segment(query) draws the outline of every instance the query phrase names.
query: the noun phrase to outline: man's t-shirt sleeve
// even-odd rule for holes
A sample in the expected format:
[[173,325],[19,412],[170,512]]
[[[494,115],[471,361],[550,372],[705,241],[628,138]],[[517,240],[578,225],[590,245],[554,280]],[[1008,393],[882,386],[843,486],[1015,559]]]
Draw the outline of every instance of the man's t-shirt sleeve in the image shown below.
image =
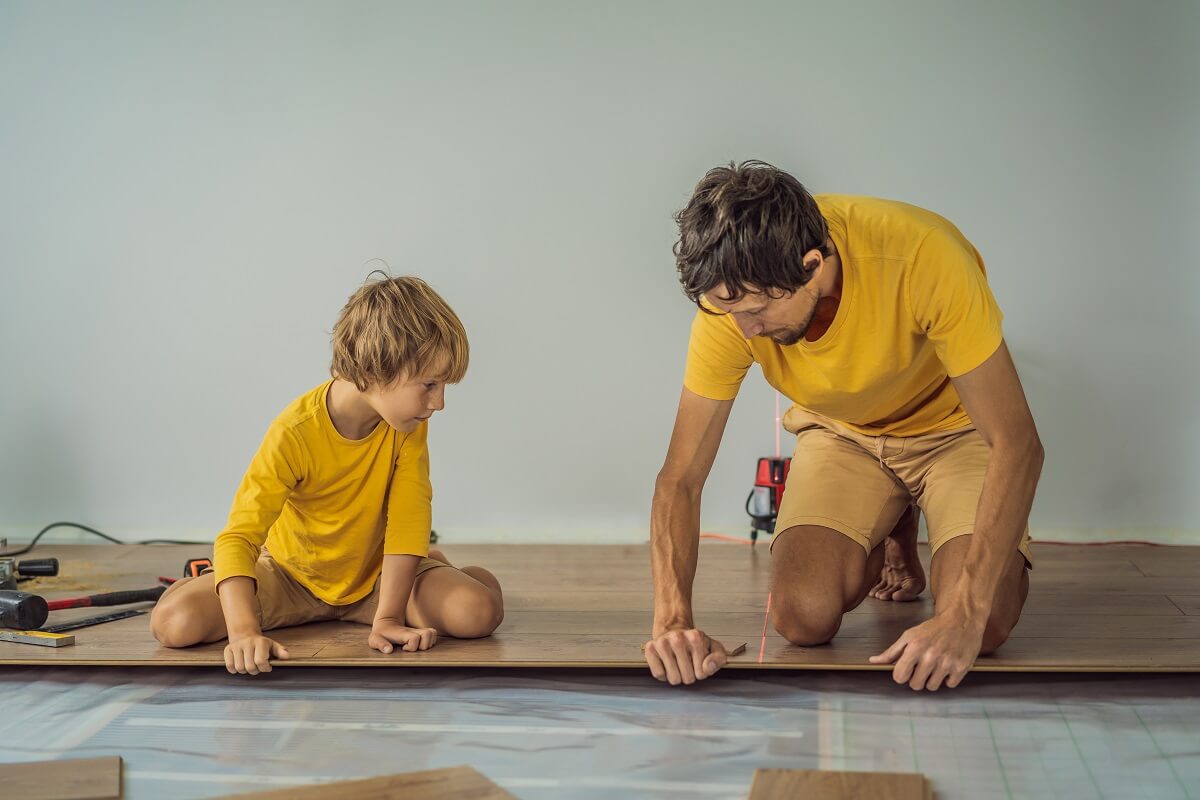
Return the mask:
[[731,400],[736,397],[741,383],[754,360],[748,343],[730,317],[723,315],[713,315],[698,309],[691,329],[685,373],[684,384],[687,389],[703,397],[716,400]]
[[910,309],[919,327],[926,332],[950,378],[958,377],[978,367],[998,350],[1003,338],[1002,325],[1003,315],[988,285],[982,263],[973,247],[946,231],[935,229],[926,236],[915,254],[908,282],[908,300]]

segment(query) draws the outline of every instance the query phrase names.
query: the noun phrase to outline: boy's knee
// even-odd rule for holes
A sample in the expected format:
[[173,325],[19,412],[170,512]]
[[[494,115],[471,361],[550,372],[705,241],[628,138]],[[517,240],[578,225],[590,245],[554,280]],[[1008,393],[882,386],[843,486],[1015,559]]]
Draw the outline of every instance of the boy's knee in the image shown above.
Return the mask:
[[451,599],[451,604],[445,619],[447,634],[455,638],[480,638],[488,636],[500,625],[503,619],[503,604],[497,592],[485,587],[481,586],[457,592]]
[[501,590],[500,584],[497,578],[489,571],[482,567],[474,566],[463,567],[461,571],[499,594]]
[[777,605],[773,611],[773,621],[775,630],[792,644],[800,646],[813,646],[827,643],[834,637],[840,628],[842,611],[839,605],[820,601],[815,599],[798,598],[785,600]]
[[158,642],[164,646],[173,648],[186,647],[201,642],[201,637],[198,624],[193,615],[188,614],[187,610],[181,603],[168,600],[157,605],[152,611],[150,621],[151,631]]

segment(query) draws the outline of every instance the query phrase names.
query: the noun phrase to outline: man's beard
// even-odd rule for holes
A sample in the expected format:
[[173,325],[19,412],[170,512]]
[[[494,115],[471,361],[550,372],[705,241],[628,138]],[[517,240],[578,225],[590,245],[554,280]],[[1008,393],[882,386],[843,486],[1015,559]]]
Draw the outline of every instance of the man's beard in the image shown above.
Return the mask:
[[783,346],[791,346],[801,341],[811,324],[816,311],[817,304],[814,304],[804,321],[799,325],[782,329],[767,335],[777,344]]

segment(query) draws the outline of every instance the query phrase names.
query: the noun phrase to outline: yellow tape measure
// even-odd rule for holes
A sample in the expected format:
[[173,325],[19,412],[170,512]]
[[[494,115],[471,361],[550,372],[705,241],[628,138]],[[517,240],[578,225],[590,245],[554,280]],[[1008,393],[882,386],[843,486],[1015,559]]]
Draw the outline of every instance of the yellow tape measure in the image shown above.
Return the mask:
[[0,641],[19,643],[58,648],[75,644],[75,635],[51,633],[40,631],[22,631],[0,630]]

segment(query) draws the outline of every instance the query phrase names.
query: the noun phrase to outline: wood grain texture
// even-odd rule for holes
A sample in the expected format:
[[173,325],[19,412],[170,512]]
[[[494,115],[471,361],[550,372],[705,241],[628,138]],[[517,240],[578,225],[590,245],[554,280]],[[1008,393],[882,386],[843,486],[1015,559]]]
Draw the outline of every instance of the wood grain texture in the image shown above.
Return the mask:
[[0,764],[0,797],[24,800],[119,800],[122,796],[122,762],[120,757],[111,757]]
[[472,768],[467,766],[407,773],[363,779],[234,795],[228,800],[451,800],[516,800],[513,796]]
[[916,773],[889,773],[770,769],[755,770],[748,800],[791,800],[797,798],[809,800],[923,800],[932,796],[928,781],[923,775]]
[[[481,564],[496,574],[504,586],[507,616],[495,636],[480,640],[443,639],[427,652],[382,654],[367,647],[368,627],[346,623],[321,623],[274,632],[293,656],[277,666],[458,667],[613,667],[645,669],[641,648],[650,634],[652,597],[647,546],[561,545],[445,546],[455,564]],[[996,655],[979,659],[977,671],[1066,672],[1155,671],[1200,672],[1200,547],[1095,547],[1034,546],[1036,565],[1025,613],[1009,640]],[[827,646],[803,648],[790,645],[768,625],[765,643],[762,634],[771,563],[766,547],[705,542],[701,546],[701,560],[694,593],[697,624],[728,646],[747,642],[746,652],[730,659],[729,669],[816,669],[887,670],[867,663],[867,658],[884,650],[900,633],[934,613],[929,592],[916,602],[903,604],[868,600],[846,617],[836,639]],[[22,584],[22,588],[52,598],[154,585],[157,575],[176,575],[186,558],[207,555],[202,547],[75,545],[39,547],[30,557],[59,557],[63,574]],[[59,650],[0,642],[0,664],[36,664],[150,666],[223,666],[223,642],[176,651],[159,646],[150,635],[146,616],[75,631],[77,645]],[[52,612],[51,622],[95,614],[93,609]]]
[[1183,614],[1193,616],[1200,616],[1200,594],[1186,595],[1179,595],[1173,594],[1167,597]]

